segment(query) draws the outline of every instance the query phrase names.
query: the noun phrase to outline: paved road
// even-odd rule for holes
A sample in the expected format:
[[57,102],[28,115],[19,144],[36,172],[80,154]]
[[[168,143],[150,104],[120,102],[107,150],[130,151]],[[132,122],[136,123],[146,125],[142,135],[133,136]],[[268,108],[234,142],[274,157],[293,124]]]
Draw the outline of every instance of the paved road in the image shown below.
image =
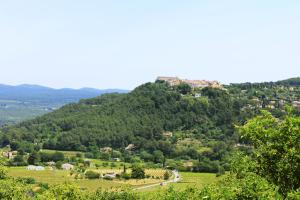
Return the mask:
[[150,188],[158,186],[164,186],[171,183],[175,183],[179,181],[180,179],[180,175],[178,171],[177,170],[173,170],[172,173],[174,177],[172,180],[161,182],[163,183],[157,183],[144,186],[142,186],[134,189],[137,190],[138,190]]

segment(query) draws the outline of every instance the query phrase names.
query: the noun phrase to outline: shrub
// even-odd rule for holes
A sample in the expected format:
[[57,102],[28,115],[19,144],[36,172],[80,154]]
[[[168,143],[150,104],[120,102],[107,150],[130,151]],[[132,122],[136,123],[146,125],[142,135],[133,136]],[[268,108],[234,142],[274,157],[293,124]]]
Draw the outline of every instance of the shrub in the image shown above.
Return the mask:
[[85,174],[85,177],[89,179],[99,179],[100,175],[100,174],[96,172],[89,170],[91,171],[87,171]]
[[8,172],[6,167],[0,165],[0,179],[6,179],[8,175],[7,174]]
[[141,199],[137,194],[131,191],[126,190],[124,191],[110,192],[112,191],[102,191],[98,190],[95,194],[92,195],[92,199],[110,200],[136,200]]
[[76,157],[78,158],[82,158],[83,157],[82,153],[76,153]]
[[121,175],[121,179],[122,178],[126,180],[129,180],[131,178],[130,174],[126,173],[122,173]]
[[216,175],[218,177],[225,174],[225,170],[224,167],[220,166],[218,171]]
[[92,163],[88,160],[87,160],[85,161],[84,162],[84,166],[89,167],[91,164]]
[[111,164],[110,162],[110,167],[113,168],[117,166],[116,164],[112,162]]
[[36,180],[34,178],[30,177],[19,177],[15,180],[17,181],[25,184],[35,184],[36,182]]
[[108,176],[104,177],[105,180],[113,180],[113,178]]
[[96,168],[98,168],[102,166],[99,164],[95,164]]
[[170,178],[170,174],[168,170],[166,170],[164,174],[164,180],[168,180]]
[[57,169],[61,169],[63,163],[61,161],[58,161],[58,163],[57,161],[55,165]]
[[103,167],[107,167],[109,164],[106,162],[104,162],[102,163]]
[[145,171],[143,167],[142,169],[142,167],[138,165],[135,165],[132,167],[131,178],[138,179],[144,179],[145,177]]

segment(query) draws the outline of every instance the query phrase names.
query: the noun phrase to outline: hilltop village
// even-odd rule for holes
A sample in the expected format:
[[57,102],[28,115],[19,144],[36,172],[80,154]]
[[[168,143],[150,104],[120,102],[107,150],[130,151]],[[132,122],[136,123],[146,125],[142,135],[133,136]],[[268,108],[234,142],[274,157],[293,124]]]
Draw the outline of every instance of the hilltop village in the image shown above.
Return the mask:
[[170,84],[170,86],[176,86],[181,84],[184,83],[188,84],[188,85],[194,89],[195,88],[203,88],[207,87],[218,88],[223,88],[223,86],[217,81],[198,80],[195,80],[181,79],[177,77],[166,77],[160,76],[155,80],[160,81],[164,81]]

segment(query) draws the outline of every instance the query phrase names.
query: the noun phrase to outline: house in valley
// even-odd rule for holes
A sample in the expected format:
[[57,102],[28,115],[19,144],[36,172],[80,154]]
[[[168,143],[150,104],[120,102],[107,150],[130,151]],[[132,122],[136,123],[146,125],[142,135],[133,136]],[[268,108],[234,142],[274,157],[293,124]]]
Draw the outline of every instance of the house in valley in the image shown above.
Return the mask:
[[134,144],[130,144],[124,149],[130,151],[134,149],[135,147],[135,145]]
[[70,170],[74,168],[74,166],[73,165],[68,163],[63,163],[65,164],[61,164],[63,165],[61,166],[63,170]]
[[112,173],[106,173],[104,176],[104,178],[108,179],[112,179],[116,178],[116,175],[118,175],[114,172],[110,172]]
[[164,131],[163,136],[167,138],[171,138],[173,135],[173,133],[169,131],[166,132],[165,133]]
[[25,168],[28,170],[35,171],[41,171],[45,170],[45,167],[41,166],[29,165]]
[[105,148],[101,148],[100,151],[107,153],[111,152],[112,150],[112,148],[110,147],[103,147]]
[[292,103],[293,107],[300,107],[300,101],[293,101]]

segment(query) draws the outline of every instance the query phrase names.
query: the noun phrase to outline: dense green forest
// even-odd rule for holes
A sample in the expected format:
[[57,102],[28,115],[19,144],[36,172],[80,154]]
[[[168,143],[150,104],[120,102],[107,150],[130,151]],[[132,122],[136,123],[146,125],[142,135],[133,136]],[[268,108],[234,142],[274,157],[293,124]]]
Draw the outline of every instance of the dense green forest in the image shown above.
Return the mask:
[[299,145],[300,133],[300,118],[295,116],[291,109],[287,109],[287,114],[281,117],[282,119],[276,118],[269,112],[263,110],[262,114],[250,120],[243,126],[237,127],[237,131],[240,136],[248,139],[253,146],[253,153],[248,154],[238,151],[232,156],[230,172],[217,182],[206,186],[200,190],[192,187],[177,191],[170,187],[166,190],[157,191],[155,194],[143,196],[133,191],[124,189],[111,191],[98,190],[97,192],[89,192],[82,190],[77,186],[69,183],[51,186],[40,182],[37,189],[35,180],[28,178],[15,178],[7,176],[6,168],[0,165],[0,199],[7,199],[71,199],[101,199],[105,200],[122,199],[153,199],[172,200],[176,199],[180,200],[201,199],[236,199],[241,200],[262,199],[271,200],[275,199],[300,200],[300,159],[299,155],[300,151]]
[[[96,98],[84,100],[77,104],[69,104],[54,112],[20,124],[16,126],[10,126],[2,128],[1,142],[3,146],[17,143],[18,148],[32,144],[37,144],[44,148],[63,150],[75,150],[91,152],[95,158],[106,157],[106,153],[99,150],[105,147],[112,147],[116,152],[120,152],[125,160],[134,158],[131,154],[138,155],[142,160],[164,164],[165,158],[192,159],[197,160],[201,157],[210,157],[210,160],[220,160],[226,153],[230,143],[234,143],[233,123],[239,115],[239,108],[234,108],[234,102],[226,91],[207,88],[200,91],[202,96],[198,98],[194,97],[191,90],[184,95],[181,87],[175,88],[170,87],[165,83],[147,83],[137,88],[129,94],[107,94]],[[193,146],[193,142],[186,138],[199,141],[196,150]],[[163,134],[167,131],[172,131],[173,137],[167,137]],[[129,151],[124,150],[131,143],[135,148]],[[219,149],[224,149],[221,154]]]
[[[291,79],[285,81],[266,83],[256,83],[234,84],[226,86],[222,89],[215,89],[207,87],[202,89],[193,89],[184,84],[172,88],[166,82],[147,83],[138,87],[128,94],[106,94],[95,98],[82,100],[78,103],[69,104],[60,109],[33,120],[26,121],[14,126],[4,126],[1,131],[0,143],[3,147],[9,144],[16,149],[31,153],[36,149],[43,148],[61,150],[76,150],[86,152],[88,157],[106,159],[118,157],[127,162],[137,162],[141,160],[145,162],[156,163],[186,170],[209,172],[216,172],[229,169],[228,160],[233,149],[240,148],[248,151],[252,150],[247,140],[241,139],[236,134],[234,126],[244,124],[246,120],[255,116],[263,109],[269,110],[273,115],[280,118],[286,113],[285,105],[295,105],[294,114],[299,113],[296,103],[300,98],[299,79]],[[108,147],[113,148],[111,152],[102,150]]]

